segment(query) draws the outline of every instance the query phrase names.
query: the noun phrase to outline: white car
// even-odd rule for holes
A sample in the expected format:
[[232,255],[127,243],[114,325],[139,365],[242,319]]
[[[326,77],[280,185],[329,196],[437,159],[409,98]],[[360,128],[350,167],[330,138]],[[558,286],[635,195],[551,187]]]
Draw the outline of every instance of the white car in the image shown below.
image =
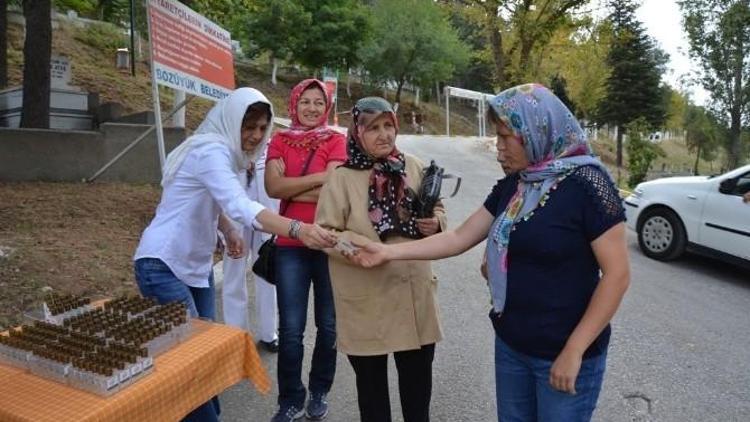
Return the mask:
[[665,261],[678,258],[686,249],[744,265],[750,264],[750,203],[743,203],[743,195],[750,191],[750,164],[721,175],[663,178],[639,184],[633,193],[624,200],[628,226],[637,233],[639,245],[644,254],[652,258]]

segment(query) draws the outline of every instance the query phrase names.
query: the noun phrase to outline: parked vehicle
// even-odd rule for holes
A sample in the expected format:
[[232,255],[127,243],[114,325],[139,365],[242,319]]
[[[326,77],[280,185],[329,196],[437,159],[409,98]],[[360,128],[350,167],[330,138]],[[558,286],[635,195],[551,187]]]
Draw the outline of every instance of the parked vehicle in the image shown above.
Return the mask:
[[744,265],[750,265],[750,203],[744,203],[742,195],[750,191],[750,164],[721,175],[663,178],[639,184],[633,193],[624,200],[629,227],[637,232],[639,247],[645,255],[658,260],[666,261],[678,258],[687,250],[715,257]]

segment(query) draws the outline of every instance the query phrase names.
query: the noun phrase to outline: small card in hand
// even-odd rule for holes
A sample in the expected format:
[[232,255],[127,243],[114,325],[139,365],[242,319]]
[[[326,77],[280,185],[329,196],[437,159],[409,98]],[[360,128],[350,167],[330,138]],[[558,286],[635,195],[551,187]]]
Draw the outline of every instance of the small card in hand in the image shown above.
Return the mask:
[[352,244],[349,240],[345,239],[339,238],[334,248],[339,251],[343,253],[350,254],[355,252],[360,248],[358,248]]

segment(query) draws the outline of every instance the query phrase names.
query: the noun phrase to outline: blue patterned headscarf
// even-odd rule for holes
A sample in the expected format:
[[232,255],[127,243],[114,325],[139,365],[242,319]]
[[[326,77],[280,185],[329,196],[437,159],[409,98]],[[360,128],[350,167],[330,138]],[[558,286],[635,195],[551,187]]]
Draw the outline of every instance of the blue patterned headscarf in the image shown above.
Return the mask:
[[513,224],[531,218],[536,208],[545,204],[551,190],[564,178],[580,166],[591,165],[599,167],[605,174],[609,174],[598,158],[594,156],[584,132],[570,110],[547,88],[538,84],[524,84],[505,90],[488,101],[489,105],[500,120],[522,139],[530,165],[519,173],[520,177],[516,191],[503,212],[499,213],[490,230],[486,252],[493,309],[497,312],[502,312],[505,304],[507,282],[509,238]]

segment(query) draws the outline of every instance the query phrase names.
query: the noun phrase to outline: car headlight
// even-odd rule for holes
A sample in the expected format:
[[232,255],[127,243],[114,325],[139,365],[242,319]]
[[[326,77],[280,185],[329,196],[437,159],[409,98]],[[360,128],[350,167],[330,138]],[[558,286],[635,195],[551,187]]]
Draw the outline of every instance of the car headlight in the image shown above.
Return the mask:
[[640,186],[637,186],[633,192],[633,195],[638,198],[642,197],[644,193],[644,191]]

